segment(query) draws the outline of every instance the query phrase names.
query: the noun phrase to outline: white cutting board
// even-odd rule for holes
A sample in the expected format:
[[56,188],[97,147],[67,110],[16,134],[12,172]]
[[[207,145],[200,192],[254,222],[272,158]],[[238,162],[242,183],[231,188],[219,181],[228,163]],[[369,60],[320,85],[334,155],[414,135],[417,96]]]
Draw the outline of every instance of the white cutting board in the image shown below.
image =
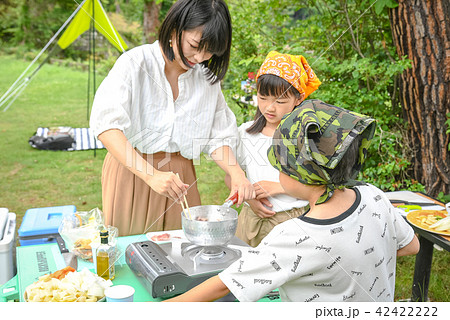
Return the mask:
[[[411,191],[395,191],[393,192],[385,192],[385,193],[389,200],[401,200],[413,202],[433,203],[435,202],[421,195]],[[444,207],[440,205],[436,205],[432,206],[425,206],[421,209],[426,210],[445,210],[445,207]],[[398,208],[404,211],[406,211],[406,208]]]
[[434,203],[435,202],[421,195],[411,191],[395,191],[393,192],[385,192],[386,196],[391,200],[400,200],[418,202]]

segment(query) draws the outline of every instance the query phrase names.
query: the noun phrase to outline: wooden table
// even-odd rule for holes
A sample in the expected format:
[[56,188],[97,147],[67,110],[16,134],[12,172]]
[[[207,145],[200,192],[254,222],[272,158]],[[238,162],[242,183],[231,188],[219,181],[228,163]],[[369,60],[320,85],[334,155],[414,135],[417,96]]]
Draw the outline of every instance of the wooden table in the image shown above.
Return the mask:
[[416,256],[412,292],[411,301],[418,301],[420,302],[428,300],[428,292],[432,261],[434,244],[435,244],[447,251],[450,251],[450,241],[441,236],[416,227],[412,225],[413,229],[419,236],[420,250]]
[[[419,302],[428,301],[428,292],[434,246],[435,244],[447,251],[450,251],[450,237],[446,237],[418,228],[410,223],[414,230],[418,236],[420,244],[420,250],[416,256],[415,262],[414,275],[412,287],[412,292],[411,301],[415,301]],[[423,193],[417,192],[417,194],[428,199],[433,201],[436,204],[442,206],[442,210],[445,210],[445,205],[441,202],[434,199]],[[428,208],[424,207],[425,211]]]

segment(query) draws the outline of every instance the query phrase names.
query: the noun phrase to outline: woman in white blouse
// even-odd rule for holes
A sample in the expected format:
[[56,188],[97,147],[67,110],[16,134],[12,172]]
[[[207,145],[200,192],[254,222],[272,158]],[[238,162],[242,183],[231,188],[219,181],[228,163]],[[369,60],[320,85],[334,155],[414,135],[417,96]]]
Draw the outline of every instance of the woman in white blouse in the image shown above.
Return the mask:
[[232,33],[230,14],[224,0],[180,0],[172,6],[160,28],[158,41],[129,50],[120,57],[97,91],[91,115],[90,126],[108,151],[104,161],[102,176],[103,211],[105,215],[105,223],[117,227],[121,236],[181,228],[181,207],[178,200],[185,194],[190,206],[201,205],[197,187],[197,180],[192,159],[198,159],[202,152],[209,154],[214,160],[232,179],[231,195],[239,193],[238,206],[246,199],[255,198],[254,189],[237,163],[232,151],[237,139],[237,128],[235,116],[228,107],[221,91],[220,84],[228,68]]

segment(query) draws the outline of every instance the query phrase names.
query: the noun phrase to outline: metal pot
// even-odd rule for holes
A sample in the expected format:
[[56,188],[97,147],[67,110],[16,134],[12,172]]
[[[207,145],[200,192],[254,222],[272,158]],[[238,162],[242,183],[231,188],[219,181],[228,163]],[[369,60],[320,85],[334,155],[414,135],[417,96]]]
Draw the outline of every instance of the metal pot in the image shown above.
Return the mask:
[[189,208],[190,215],[185,216],[183,212],[181,213],[182,223],[182,228],[187,239],[194,244],[205,246],[219,246],[227,244],[232,239],[236,232],[238,217],[238,212],[230,207],[238,201],[238,195],[237,193],[221,206],[217,205],[210,205],[198,206]]

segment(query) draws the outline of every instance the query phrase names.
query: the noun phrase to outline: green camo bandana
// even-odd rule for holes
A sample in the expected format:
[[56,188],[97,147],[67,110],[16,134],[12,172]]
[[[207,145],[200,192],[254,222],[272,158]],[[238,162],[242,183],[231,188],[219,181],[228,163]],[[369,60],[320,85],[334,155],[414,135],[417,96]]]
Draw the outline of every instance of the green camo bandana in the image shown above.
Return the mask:
[[331,183],[329,174],[325,169],[334,169],[344,155],[354,138],[359,134],[363,137],[359,153],[359,160],[357,166],[353,169],[352,179],[356,178],[367,155],[367,150],[375,131],[375,121],[367,116],[325,103],[319,100],[307,100],[283,118],[273,136],[273,143],[268,152],[269,161],[275,168],[302,183],[309,185],[327,185],[326,190],[315,204],[324,203],[331,197],[335,189],[340,189],[346,186],[355,185],[355,181],[351,180],[342,185],[338,186]]

